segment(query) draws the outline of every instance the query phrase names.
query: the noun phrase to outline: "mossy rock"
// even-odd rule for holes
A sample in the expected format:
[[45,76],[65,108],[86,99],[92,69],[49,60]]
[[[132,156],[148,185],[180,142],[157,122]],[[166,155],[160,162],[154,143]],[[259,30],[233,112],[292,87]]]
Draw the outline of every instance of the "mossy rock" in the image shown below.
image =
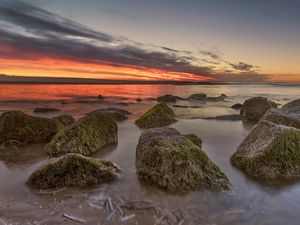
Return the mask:
[[94,159],[77,154],[73,154],[69,153],[59,158],[55,158],[51,159],[43,165],[30,176],[27,183],[30,187],[37,189],[48,189],[64,187],[85,187],[89,186],[103,183],[108,182],[118,177],[119,168],[111,162],[107,161]]
[[283,106],[282,105],[282,109],[294,112],[297,111],[299,112],[300,110],[300,99],[297,99],[288,103]]
[[282,180],[296,179],[300,178],[300,130],[295,128],[276,124],[266,121],[261,121],[258,125],[254,127],[250,133],[243,141],[231,158],[231,161],[233,165],[239,168],[249,175],[256,179],[272,183],[276,183]]
[[275,109],[271,108],[273,109],[268,110],[262,118],[261,120],[265,120],[281,125],[289,126],[294,127],[300,129],[300,120],[295,114],[284,111],[286,110],[280,109]]
[[129,118],[126,115],[128,114],[120,110],[114,109],[97,109],[95,110],[94,110],[88,113],[87,115],[100,114],[108,116],[119,122],[122,121],[126,120]]
[[201,101],[206,100],[207,96],[207,95],[203,93],[198,93],[200,94],[193,94],[188,97],[188,100],[193,101]]
[[243,105],[239,103],[237,103],[233,105],[232,104],[231,108],[236,110],[240,110],[241,109]]
[[76,122],[76,121],[72,116],[68,115],[62,115],[54,117],[51,119],[61,122],[64,126],[68,126]]
[[64,125],[60,122],[56,120],[45,118],[36,117],[28,115],[23,112],[19,111],[8,111],[0,114],[0,141],[1,143],[5,142],[16,141],[23,144],[30,143],[44,143],[49,142],[56,133],[60,130],[64,128]]
[[217,165],[215,165],[201,149],[201,141],[193,135],[181,135],[178,131],[173,128],[166,127],[147,130],[140,136],[136,151],[136,168],[139,178],[148,183],[153,184],[167,191],[182,193],[195,190],[207,189],[214,190],[229,190],[230,185],[227,178]]
[[138,119],[135,121],[136,125],[142,128],[150,128],[166,126],[176,122],[175,115],[175,114],[172,109],[168,107],[165,103],[159,103],[150,109]]
[[270,108],[274,108],[278,106],[276,105],[275,107],[274,103],[270,102],[267,98],[263,97],[254,97],[245,101],[240,111],[240,114],[243,120],[247,122],[253,123],[257,123],[262,117]]
[[46,150],[50,156],[59,156],[68,153],[78,153],[84,155],[89,155],[99,150],[103,147],[110,144],[117,142],[117,130],[118,130],[116,122],[110,117],[105,115],[99,114],[94,114],[82,118],[73,124],[69,126],[62,130],[54,136],[50,143],[45,146]]

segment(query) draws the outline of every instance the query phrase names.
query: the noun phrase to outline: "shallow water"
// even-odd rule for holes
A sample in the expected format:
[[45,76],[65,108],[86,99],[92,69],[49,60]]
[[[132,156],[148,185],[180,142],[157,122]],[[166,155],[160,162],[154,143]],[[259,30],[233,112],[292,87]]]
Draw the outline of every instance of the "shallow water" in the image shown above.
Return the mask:
[[[76,224],[76,222],[63,219],[63,213],[80,218],[88,224],[159,224],[230,224],[299,224],[300,216],[300,183],[272,187],[261,184],[245,176],[242,172],[231,166],[229,159],[241,141],[248,133],[250,128],[239,121],[218,121],[200,119],[205,117],[238,113],[229,107],[238,102],[242,103],[245,99],[255,96],[265,96],[280,104],[299,98],[300,90],[299,86],[245,85],[241,86],[233,85],[196,85],[192,86],[156,85],[0,85],[0,110],[8,110],[17,109],[32,114],[32,110],[36,107],[52,107],[62,109],[58,112],[34,115],[49,117],[67,113],[79,118],[94,109],[112,106],[126,109],[134,113],[127,121],[119,123],[118,140],[118,145],[109,146],[102,151],[97,152],[93,157],[110,160],[119,165],[122,170],[120,179],[114,182],[86,189],[67,189],[53,194],[45,193],[38,193],[28,188],[25,183],[29,175],[44,162],[48,159],[42,151],[43,146],[39,145],[28,146],[30,152],[26,154],[20,154],[16,159],[4,158],[0,161],[0,224]],[[138,180],[135,169],[135,148],[139,137],[142,131],[134,125],[134,119],[156,102],[152,100],[144,100],[140,103],[136,103],[136,98],[152,98],[166,94],[172,94],[187,98],[191,93],[205,93],[210,96],[218,96],[223,93],[229,97],[223,102],[192,103],[199,108],[174,108],[179,121],[171,126],[184,133],[194,133],[203,139],[203,149],[211,158],[221,168],[231,181],[232,189],[230,193],[202,191],[195,192],[184,195],[170,195],[157,188],[143,183]],[[114,203],[122,205],[122,201],[148,201],[151,207],[146,207],[142,210],[135,210],[122,208],[127,214],[136,216],[122,223],[118,214],[112,214],[104,209],[100,209],[107,197],[111,197]],[[185,101],[178,101],[176,105],[188,105],[192,104]],[[104,101],[99,101],[96,97],[100,94],[106,97]],[[121,102],[129,105],[117,105]]]

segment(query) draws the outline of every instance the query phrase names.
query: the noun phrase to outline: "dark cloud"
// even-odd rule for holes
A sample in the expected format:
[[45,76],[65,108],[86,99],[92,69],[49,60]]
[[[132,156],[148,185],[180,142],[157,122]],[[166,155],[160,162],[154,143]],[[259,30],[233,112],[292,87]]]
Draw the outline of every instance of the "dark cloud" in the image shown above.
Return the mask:
[[[0,30],[0,45],[12,46],[16,51],[10,52],[0,51],[0,58],[17,58],[22,59],[40,57],[40,55],[88,63],[100,63],[118,67],[124,66],[142,69],[143,68],[152,68],[167,71],[187,73],[212,78],[219,80],[224,74],[214,72],[214,65],[217,65],[221,58],[218,54],[208,51],[201,51],[201,55],[208,56],[216,61],[212,61],[203,59],[202,61],[198,58],[194,56],[188,51],[181,51],[166,47],[153,47],[153,45],[145,45],[129,40],[125,38],[115,37],[105,33],[94,31],[77,23],[36,7],[17,1],[0,0],[0,18],[5,24]],[[229,64],[235,69],[243,71],[250,71],[253,66],[245,63],[234,64]],[[248,72],[248,75],[241,74],[241,77],[251,77],[255,80],[258,76]],[[214,64],[207,67],[207,63]],[[237,74],[231,78],[237,78]],[[12,31],[12,29],[16,30],[19,32]]]
[[251,71],[254,67],[255,66],[246,63],[240,62],[236,64],[230,63],[231,66],[235,69],[243,71]]

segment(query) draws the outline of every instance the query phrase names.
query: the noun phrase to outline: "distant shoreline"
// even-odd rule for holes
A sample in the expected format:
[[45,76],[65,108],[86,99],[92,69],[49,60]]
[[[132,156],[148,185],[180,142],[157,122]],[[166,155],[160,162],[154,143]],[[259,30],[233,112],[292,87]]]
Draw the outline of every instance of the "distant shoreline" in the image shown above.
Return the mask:
[[149,81],[145,80],[110,80],[87,78],[74,78],[54,77],[56,78],[48,77],[33,77],[17,76],[1,75],[0,73],[0,84],[55,84],[59,85],[60,84],[65,85],[63,84],[84,85],[279,85],[296,86],[300,85],[300,83],[249,83],[227,82],[212,82],[194,81],[196,82],[190,81],[183,81],[163,80],[165,81],[157,80],[153,80]]

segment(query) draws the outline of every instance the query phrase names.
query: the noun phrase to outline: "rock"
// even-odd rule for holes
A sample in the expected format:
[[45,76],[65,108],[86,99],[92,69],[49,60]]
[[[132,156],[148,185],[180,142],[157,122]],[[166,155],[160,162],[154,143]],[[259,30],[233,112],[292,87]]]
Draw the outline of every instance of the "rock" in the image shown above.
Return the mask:
[[232,104],[231,108],[236,110],[240,110],[242,108],[243,104],[237,103],[233,105]]
[[31,187],[37,189],[46,189],[66,187],[85,187],[98,184],[107,182],[112,180],[118,177],[119,168],[111,162],[107,161],[94,159],[77,154],[67,154],[59,158],[55,158],[50,160],[43,165],[28,178],[27,184]]
[[60,122],[52,119],[30,116],[20,111],[8,111],[0,114],[0,143],[8,142],[11,141],[15,141],[19,142],[23,144],[28,143],[45,143],[51,140],[52,137],[60,130],[65,126]]
[[108,108],[107,109],[107,110],[120,112],[121,113],[125,115],[131,115],[132,113],[126,110],[118,108],[110,107]]
[[182,135],[187,138],[191,141],[196,145],[201,148],[202,148],[202,142],[201,137],[200,139],[197,135],[193,134],[184,134],[186,135]]
[[269,101],[270,104],[272,108],[277,108],[278,106],[278,104],[273,101]]
[[151,184],[155,184],[161,188],[171,192],[184,192],[203,189],[222,190],[229,190],[229,182],[226,176],[221,171],[209,158],[201,149],[199,139],[196,140],[195,136],[187,135],[188,136],[181,135],[178,131],[173,128],[158,128],[145,131],[140,138],[136,150],[136,167],[139,178]]
[[189,106],[185,105],[180,105],[174,104],[173,107],[178,108],[189,108]]
[[222,93],[220,96],[220,97],[227,98],[228,96]]
[[36,113],[45,113],[56,112],[60,111],[60,109],[52,108],[35,108],[33,112]]
[[137,98],[136,101],[138,102],[142,102],[143,100],[141,98]]
[[76,122],[76,121],[72,116],[68,115],[62,115],[54,117],[51,119],[56,120],[60,122],[65,126],[68,126]]
[[291,114],[295,115],[299,120],[300,118],[300,99],[296,99],[298,100],[295,100],[286,104],[283,107],[282,105],[282,110],[283,110],[288,113]]
[[240,113],[243,120],[247,122],[253,123],[257,123],[259,120],[266,112],[267,111],[274,106],[267,98],[263,97],[254,97],[245,101],[241,109]]
[[233,114],[229,115],[224,115],[213,117],[207,117],[203,119],[216,120],[224,120],[233,121],[237,121],[241,120],[241,116],[237,114]]
[[176,122],[175,118],[175,114],[172,109],[167,106],[166,104],[161,102],[150,109],[138,119],[135,121],[136,125],[140,127],[141,128],[150,128],[166,126]]
[[104,100],[106,98],[104,96],[100,95],[98,95],[98,100]]
[[258,125],[254,127],[250,133],[243,141],[231,158],[232,164],[244,171],[249,175],[257,179],[269,182],[278,182],[283,179],[291,179],[300,178],[300,130],[295,128],[276,124],[266,121],[261,121]]
[[220,96],[216,97],[208,97],[204,100],[206,101],[211,102],[218,102],[223,101],[226,99],[224,97]]
[[175,103],[177,100],[181,100],[182,98],[177,96],[169,95],[163,95],[165,96],[161,96],[157,98],[157,101],[160,102],[171,102]]
[[116,122],[110,117],[105,115],[96,113],[96,114],[89,115],[78,120],[78,121],[62,130],[54,136],[50,143],[45,146],[45,150],[47,151],[49,155],[54,157],[63,155],[67,153],[78,153],[84,155],[89,155],[99,150],[103,147],[117,142],[117,130],[118,130]]
[[188,97],[188,100],[193,101],[200,101],[198,100],[202,101],[206,99],[207,97],[207,95],[202,93],[198,94],[193,94]]
[[128,118],[125,113],[119,110],[107,109],[97,109],[95,110],[94,110],[88,113],[87,115],[100,114],[108,116],[119,122],[122,121],[127,120]]
[[291,113],[287,110],[281,109],[277,109],[271,108],[273,109],[268,110],[262,118],[261,120],[265,120],[281,125],[289,126],[294,127],[300,129],[300,112],[299,110],[299,114],[293,113]]

